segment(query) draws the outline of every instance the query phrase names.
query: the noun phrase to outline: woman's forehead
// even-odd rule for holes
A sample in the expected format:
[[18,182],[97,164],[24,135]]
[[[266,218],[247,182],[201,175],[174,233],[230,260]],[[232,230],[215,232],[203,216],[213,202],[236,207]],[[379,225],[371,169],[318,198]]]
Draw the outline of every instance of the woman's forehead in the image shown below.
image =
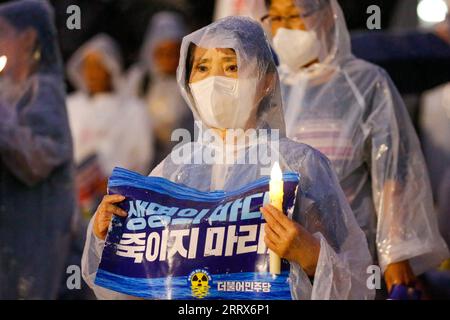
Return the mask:
[[197,46],[196,45],[194,52],[194,60],[198,60],[204,58],[205,56],[209,56],[218,55],[231,58],[237,58],[236,53],[234,49],[230,48],[205,48]]
[[283,12],[288,11],[299,11],[299,5],[298,7],[295,0],[272,0],[269,9],[271,11]]
[[318,9],[318,3],[311,1],[307,1],[285,0],[272,0],[268,11],[272,14],[302,14],[309,13],[313,10]]
[[102,53],[96,50],[88,50],[90,51],[86,51],[83,58],[84,62],[101,62],[103,59]]

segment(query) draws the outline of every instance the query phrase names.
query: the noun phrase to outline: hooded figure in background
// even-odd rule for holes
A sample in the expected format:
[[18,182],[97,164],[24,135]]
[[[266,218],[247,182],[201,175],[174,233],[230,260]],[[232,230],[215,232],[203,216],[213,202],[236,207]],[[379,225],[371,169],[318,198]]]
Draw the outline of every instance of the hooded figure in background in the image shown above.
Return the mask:
[[[154,169],[150,176],[158,176],[202,191],[235,190],[263,176],[267,175],[274,160],[279,161],[282,170],[300,173],[297,203],[291,219],[269,205],[261,209],[266,221],[266,242],[269,248],[290,262],[290,283],[292,299],[371,299],[375,294],[366,287],[366,270],[371,261],[366,240],[353,215],[328,160],[319,152],[306,145],[294,142],[285,137],[284,123],[278,75],[268,42],[261,27],[252,19],[239,17],[228,17],[186,36],[183,40],[177,78],[183,96],[193,112],[196,123],[202,130],[195,142],[185,144],[173,150],[171,154]],[[97,286],[94,281],[100,260],[107,231],[112,215],[125,216],[125,212],[113,204],[125,199],[119,195],[111,195],[104,198],[90,224],[82,262],[83,277],[99,298],[127,298],[123,295]]]
[[287,137],[308,144],[323,152],[331,161],[346,196],[360,225],[365,232],[374,258],[378,258],[389,291],[393,284],[413,285],[414,276],[439,265],[449,254],[447,247],[439,233],[429,180],[419,142],[403,102],[393,83],[384,70],[367,62],[357,59],[352,55],[349,35],[342,12],[336,0],[267,0],[269,12],[262,20],[273,35],[273,46],[280,60],[280,73],[287,131]]
[[53,21],[53,12],[49,4],[45,1],[24,0],[0,5],[0,195],[0,299],[56,299],[59,283],[64,271],[64,262],[68,252],[72,218],[75,211],[75,192],[73,186],[72,143],[66,109],[63,67],[58,49],[56,30]]
[[187,30],[182,16],[175,12],[164,11],[154,15],[148,28],[140,55],[140,62],[131,68],[128,74],[128,84],[133,95],[144,98],[153,125],[156,142],[156,152],[155,163],[157,164],[168,155],[176,142],[171,142],[171,134],[175,129],[184,128],[193,131],[193,119],[188,107],[179,92],[176,80],[176,71],[178,64],[181,41]]
[[153,158],[151,126],[145,111],[145,107],[134,97],[125,94],[121,91],[122,81],[122,69],[119,49],[112,38],[104,34],[99,34],[82,46],[69,61],[67,69],[69,78],[77,90],[74,94],[70,95],[67,102],[70,122],[74,139],[75,160],[78,167],[95,154],[97,158],[104,175],[108,176],[116,165],[122,167],[145,174],[148,173]]

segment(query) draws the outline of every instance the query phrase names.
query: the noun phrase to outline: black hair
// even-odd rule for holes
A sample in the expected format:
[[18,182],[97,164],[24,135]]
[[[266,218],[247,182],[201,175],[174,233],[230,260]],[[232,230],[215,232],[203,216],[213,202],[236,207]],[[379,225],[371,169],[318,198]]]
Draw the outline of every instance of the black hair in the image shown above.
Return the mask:
[[194,59],[195,44],[191,42],[189,45],[186,59],[186,63],[185,82],[188,83],[189,83],[189,81],[193,67]]

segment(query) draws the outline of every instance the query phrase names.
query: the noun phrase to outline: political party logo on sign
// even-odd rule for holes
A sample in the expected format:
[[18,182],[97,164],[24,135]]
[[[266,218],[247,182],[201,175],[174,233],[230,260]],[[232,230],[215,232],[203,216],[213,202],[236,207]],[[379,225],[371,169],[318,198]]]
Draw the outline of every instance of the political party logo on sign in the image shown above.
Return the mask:
[[202,269],[195,269],[189,276],[189,283],[191,287],[193,297],[200,298],[200,299],[205,297],[209,294],[210,285],[212,281],[211,277],[207,271]]

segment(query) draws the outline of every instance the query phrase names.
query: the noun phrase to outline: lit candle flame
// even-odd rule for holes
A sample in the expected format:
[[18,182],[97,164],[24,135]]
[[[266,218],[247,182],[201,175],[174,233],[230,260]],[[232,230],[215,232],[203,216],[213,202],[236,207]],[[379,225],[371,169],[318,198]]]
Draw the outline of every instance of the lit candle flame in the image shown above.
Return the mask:
[[0,56],[0,73],[3,70],[7,63],[7,57],[5,55],[1,55],[3,56]]
[[[275,162],[272,168],[271,173],[271,177],[269,185],[269,196],[271,205],[277,209],[281,211],[283,210],[283,196],[284,192],[283,179],[282,172],[278,162]],[[281,261],[280,257],[276,255],[273,251],[269,250],[269,270],[272,275],[280,274],[281,270]]]
[[271,170],[271,180],[274,181],[281,181],[282,179],[282,171],[280,167],[278,162],[276,161],[273,166]]

